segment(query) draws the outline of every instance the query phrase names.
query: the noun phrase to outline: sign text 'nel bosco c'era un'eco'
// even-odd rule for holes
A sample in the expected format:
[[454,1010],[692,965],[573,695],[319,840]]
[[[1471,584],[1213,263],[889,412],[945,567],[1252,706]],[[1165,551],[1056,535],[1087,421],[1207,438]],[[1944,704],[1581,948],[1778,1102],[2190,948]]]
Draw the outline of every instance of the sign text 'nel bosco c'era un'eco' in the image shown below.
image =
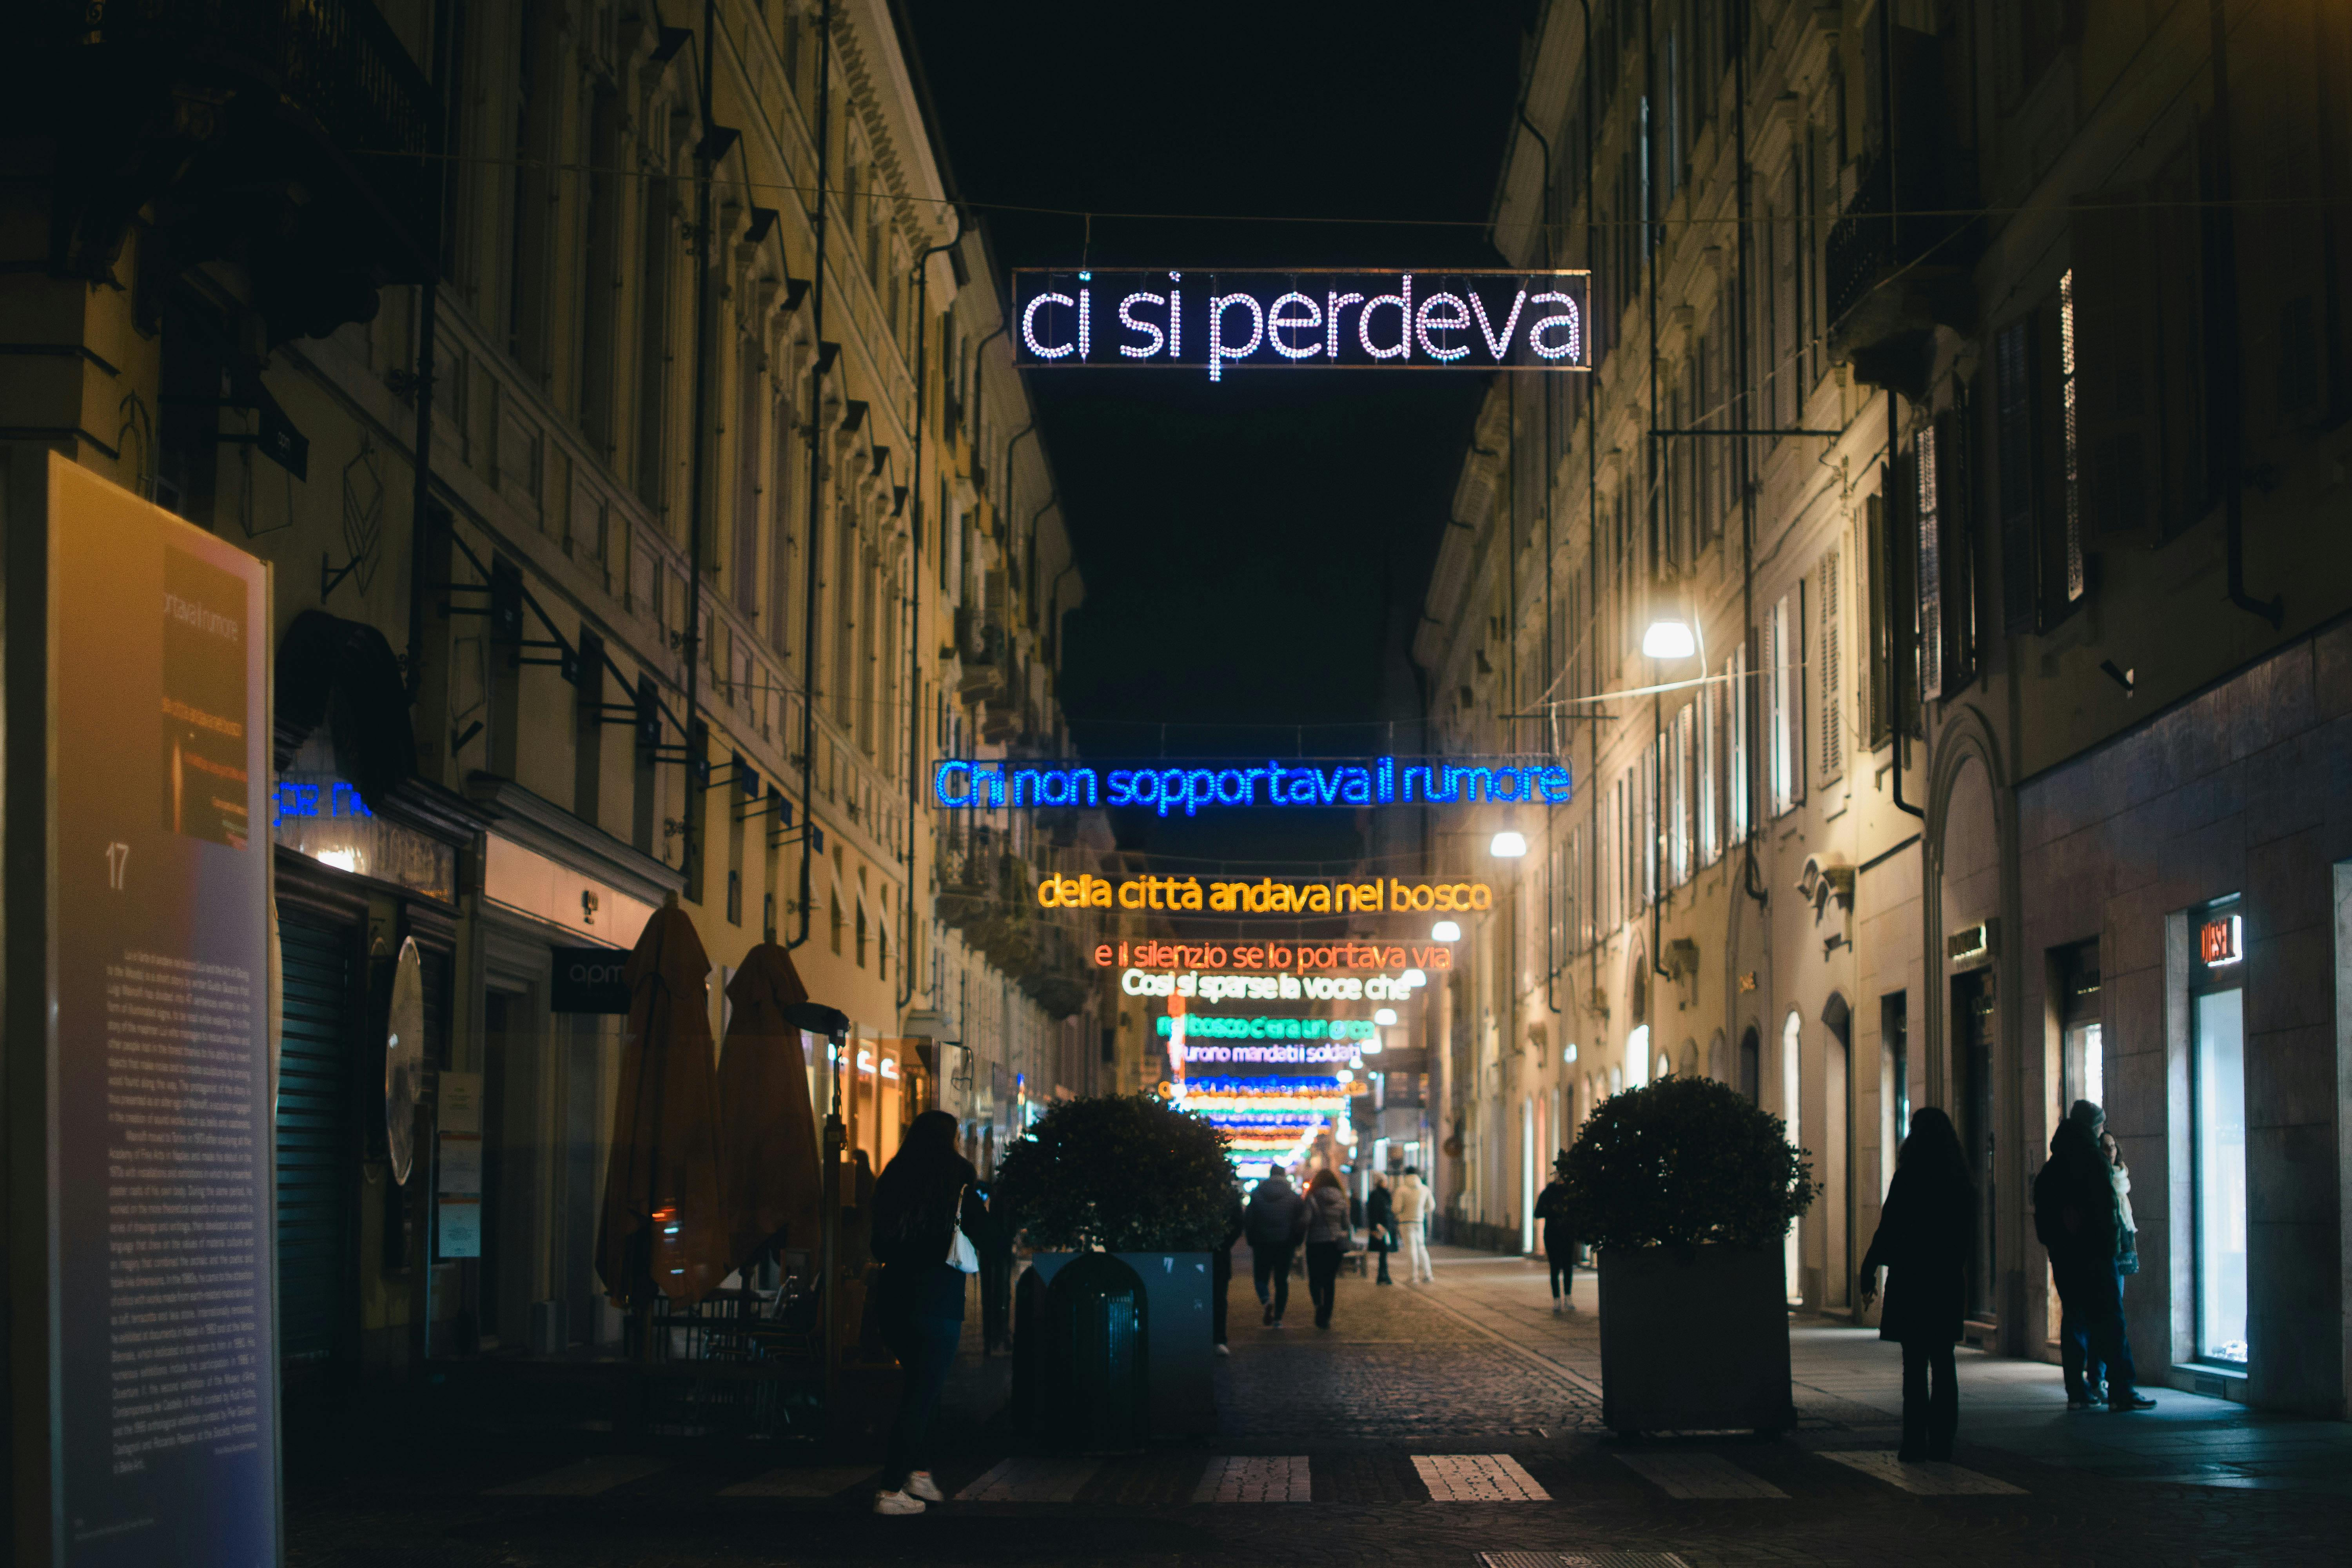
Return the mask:
[[1033,367],[1182,367],[1204,370],[1214,383],[1231,368],[1331,369],[1588,370],[1591,346],[1586,326],[1589,273],[1580,270],[1211,269],[1166,268],[1014,269],[1013,294],[1017,363]]
[[1163,817],[1179,809],[1189,817],[1204,808],[1336,807],[1514,803],[1545,806],[1568,804],[1573,793],[1570,771],[1548,758],[1500,757],[1444,759],[1382,756],[1310,763],[1269,760],[1262,765],[1208,761],[1127,764],[1034,764],[973,759],[947,758],[934,764],[933,800],[940,808],[963,810],[1147,807]]

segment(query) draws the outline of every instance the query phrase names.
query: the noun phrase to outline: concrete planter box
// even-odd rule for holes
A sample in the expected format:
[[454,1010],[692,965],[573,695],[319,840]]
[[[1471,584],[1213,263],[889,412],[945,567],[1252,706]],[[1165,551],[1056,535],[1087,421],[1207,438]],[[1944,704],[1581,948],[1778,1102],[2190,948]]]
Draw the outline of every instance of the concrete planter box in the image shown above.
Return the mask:
[[[1189,1437],[1213,1434],[1219,1424],[1214,1395],[1211,1302],[1212,1273],[1208,1252],[1166,1253],[1122,1252],[1112,1255],[1133,1269],[1145,1285],[1150,1389],[1149,1435],[1156,1438]],[[1031,1258],[1031,1269],[1045,1286],[1076,1254],[1038,1252]],[[1024,1318],[1015,1324],[1015,1369],[1018,1377],[1028,1360],[1022,1341],[1034,1341],[1035,1328]],[[1024,1390],[1016,1390],[1015,1404],[1024,1409]]]
[[1743,1430],[1774,1434],[1795,1426],[1782,1253],[1780,1249],[1704,1246],[1603,1251],[1600,1258],[1600,1315],[1604,1425],[1622,1436],[1647,1431]]

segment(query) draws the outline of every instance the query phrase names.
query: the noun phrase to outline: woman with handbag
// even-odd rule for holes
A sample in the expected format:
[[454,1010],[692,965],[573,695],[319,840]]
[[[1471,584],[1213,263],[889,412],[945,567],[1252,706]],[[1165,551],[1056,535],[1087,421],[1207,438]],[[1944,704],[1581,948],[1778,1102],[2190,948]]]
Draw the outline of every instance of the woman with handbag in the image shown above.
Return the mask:
[[1341,1258],[1352,1240],[1348,1197],[1339,1176],[1328,1168],[1318,1172],[1307,1186],[1308,1223],[1305,1249],[1309,1289],[1318,1329],[1328,1329],[1336,1300],[1336,1280]]
[[933,1110],[917,1116],[897,1154],[874,1184],[872,1250],[883,1266],[876,1296],[882,1333],[905,1376],[872,1511],[885,1515],[914,1515],[944,1498],[922,1463],[931,1422],[961,1340],[968,1276],[978,1272],[978,1256],[966,1232],[984,1227],[988,1216],[974,1169],[957,1149],[957,1121],[947,1112]]

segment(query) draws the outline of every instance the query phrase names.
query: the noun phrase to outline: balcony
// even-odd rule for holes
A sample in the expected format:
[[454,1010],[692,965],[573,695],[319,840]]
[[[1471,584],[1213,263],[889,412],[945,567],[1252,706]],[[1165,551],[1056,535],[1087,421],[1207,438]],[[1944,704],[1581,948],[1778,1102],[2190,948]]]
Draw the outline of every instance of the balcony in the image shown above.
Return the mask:
[[1934,326],[1966,331],[1975,315],[1971,273],[1981,246],[1981,220],[1962,215],[1974,199],[1974,158],[1956,151],[1916,157],[1898,180],[1885,157],[1874,158],[1864,169],[1854,196],[1840,215],[1827,240],[1825,264],[1832,357],[1853,362],[1859,380],[1916,395],[1910,364]]
[[10,134],[54,142],[52,268],[66,275],[112,280],[128,228],[142,209],[155,215],[158,237],[175,268],[225,258],[244,261],[274,342],[373,317],[381,286],[431,277],[438,249],[439,110],[433,86],[370,0],[32,0],[8,32],[17,79],[8,109]]

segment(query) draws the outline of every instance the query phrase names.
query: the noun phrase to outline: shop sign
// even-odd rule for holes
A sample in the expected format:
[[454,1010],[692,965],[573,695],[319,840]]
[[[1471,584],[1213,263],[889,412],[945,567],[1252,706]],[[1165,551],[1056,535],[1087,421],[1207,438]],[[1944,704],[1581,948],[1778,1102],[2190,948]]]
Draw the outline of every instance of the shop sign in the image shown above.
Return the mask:
[[31,485],[9,523],[12,546],[9,733],[49,780],[71,785],[10,800],[11,825],[30,824],[11,852],[11,913],[46,896],[47,912],[10,935],[11,982],[25,989],[9,1057],[28,1091],[16,1165],[37,1184],[17,1204],[47,1234],[50,1271],[17,1291],[22,1373],[48,1381],[44,1418],[18,1430],[18,1494],[62,1535],[41,1560],[240,1565],[280,1561],[269,968],[268,569],[250,555],[52,453],[47,456],[47,509]]
[[551,1012],[569,1014],[626,1015],[631,1009],[632,993],[624,973],[630,953],[619,948],[560,946],[551,948],[550,1003]]
[[2200,926],[2199,937],[2200,961],[2209,967],[2223,966],[2238,963],[2242,958],[2242,918],[2234,913],[2205,921]]
[[1187,765],[1110,763],[1046,766],[982,759],[943,759],[934,765],[933,801],[943,810],[1028,810],[1108,806],[1148,808],[1163,817],[1179,811],[1191,817],[1203,809],[1451,805],[1507,803],[1543,806],[1569,804],[1573,793],[1570,769],[1548,758],[1417,758],[1383,755],[1303,763],[1195,762]]
[[1025,367],[1181,367],[1205,371],[1213,383],[1235,368],[1329,369],[1588,370],[1591,346],[1586,323],[1588,270],[1209,269],[1158,268],[1016,268],[1013,277],[1017,363]]
[[1493,906],[1493,888],[1482,882],[1435,882],[1377,878],[1363,881],[1297,881],[1261,877],[1255,882],[1153,876],[1112,879],[1084,873],[1077,877],[1051,876],[1037,883],[1035,897],[1043,908],[1090,908],[1280,915],[1484,910]]

